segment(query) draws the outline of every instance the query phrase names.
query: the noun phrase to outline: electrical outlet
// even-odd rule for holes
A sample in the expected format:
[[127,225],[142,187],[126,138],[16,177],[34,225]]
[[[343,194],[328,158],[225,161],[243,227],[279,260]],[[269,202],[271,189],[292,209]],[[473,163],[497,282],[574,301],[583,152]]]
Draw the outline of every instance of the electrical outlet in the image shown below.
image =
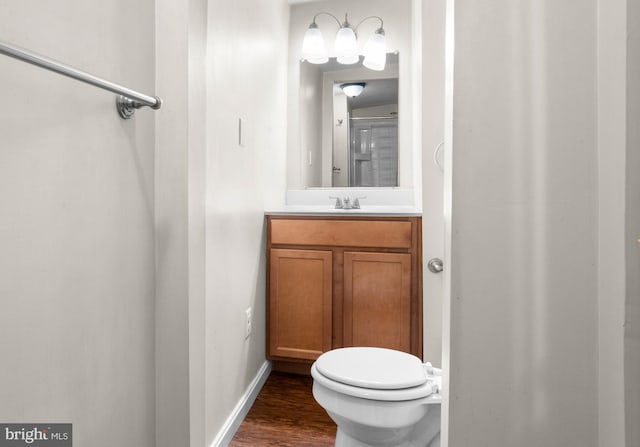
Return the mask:
[[251,333],[252,329],[252,307],[250,306],[245,310],[246,316],[245,337],[245,339],[249,337]]

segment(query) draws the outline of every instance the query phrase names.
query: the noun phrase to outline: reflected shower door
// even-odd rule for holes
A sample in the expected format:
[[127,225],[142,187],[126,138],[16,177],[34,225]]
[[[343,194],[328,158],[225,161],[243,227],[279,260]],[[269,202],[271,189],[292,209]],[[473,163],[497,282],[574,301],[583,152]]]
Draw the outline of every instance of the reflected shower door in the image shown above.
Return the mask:
[[350,159],[349,186],[356,187],[381,187],[398,186],[398,126],[397,119],[362,119],[352,120],[350,128],[351,139],[350,150]]

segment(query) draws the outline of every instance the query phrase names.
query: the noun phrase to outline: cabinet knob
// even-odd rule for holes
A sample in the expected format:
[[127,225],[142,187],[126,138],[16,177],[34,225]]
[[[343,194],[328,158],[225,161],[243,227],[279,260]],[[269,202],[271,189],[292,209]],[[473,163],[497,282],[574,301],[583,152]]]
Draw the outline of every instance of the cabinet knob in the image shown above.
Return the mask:
[[432,258],[434,259],[429,260],[427,266],[429,271],[433,273],[439,273],[443,271],[443,262],[441,259],[437,258]]

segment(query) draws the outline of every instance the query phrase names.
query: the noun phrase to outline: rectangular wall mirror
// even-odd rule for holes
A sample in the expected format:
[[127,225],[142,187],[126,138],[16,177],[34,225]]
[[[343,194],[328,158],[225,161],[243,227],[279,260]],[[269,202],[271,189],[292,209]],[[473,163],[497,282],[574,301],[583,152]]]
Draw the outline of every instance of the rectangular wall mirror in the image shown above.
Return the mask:
[[[289,23],[288,76],[291,89],[288,93],[287,134],[287,190],[364,188],[384,190],[412,190],[420,179],[418,167],[421,163],[422,151],[419,144],[421,131],[419,78],[414,77],[420,68],[420,45],[413,45],[415,34],[412,0],[369,0],[365,2],[350,0],[299,0],[292,4]],[[341,20],[345,15],[357,30],[359,62],[339,64],[336,60],[337,52],[334,45],[339,26],[335,19]],[[365,47],[369,39],[383,24],[386,40],[386,59],[381,71],[363,66]],[[303,51],[304,40],[313,20],[322,34],[326,57],[315,59],[316,65],[307,61],[313,56]],[[351,101],[339,87],[345,83],[366,83],[362,93]]]
[[351,65],[338,64],[334,58],[322,65],[312,64],[304,60],[300,62],[300,115],[303,139],[321,135],[322,143],[322,159],[318,165],[317,184],[307,185],[322,187],[395,187],[399,185],[398,173],[399,159],[399,126],[401,122],[398,112],[399,53],[389,53],[384,71],[372,71],[362,66],[362,62]]

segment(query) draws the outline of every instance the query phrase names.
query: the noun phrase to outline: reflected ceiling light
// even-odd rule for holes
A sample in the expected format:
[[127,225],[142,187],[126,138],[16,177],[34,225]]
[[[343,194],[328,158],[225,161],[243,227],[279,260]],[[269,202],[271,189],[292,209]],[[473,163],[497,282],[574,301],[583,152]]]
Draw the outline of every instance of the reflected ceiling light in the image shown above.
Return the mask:
[[345,94],[346,95],[352,98],[354,98],[360,95],[367,83],[361,82],[356,83],[345,83],[340,85],[340,87]]
[[304,36],[302,52],[304,58],[314,64],[320,64],[328,62],[328,56],[326,52],[322,33],[318,27],[316,20],[319,15],[328,15],[336,21],[339,27],[334,43],[334,53],[339,63],[344,64],[354,64],[359,61],[358,46],[356,32],[361,23],[369,19],[376,19],[380,21],[380,26],[368,40],[363,50],[364,58],[363,66],[373,70],[383,70],[386,63],[386,50],[385,33],[383,27],[383,20],[377,16],[370,16],[360,21],[354,29],[349,22],[346,13],[343,24],[333,14],[326,12],[319,12],[314,17]]

